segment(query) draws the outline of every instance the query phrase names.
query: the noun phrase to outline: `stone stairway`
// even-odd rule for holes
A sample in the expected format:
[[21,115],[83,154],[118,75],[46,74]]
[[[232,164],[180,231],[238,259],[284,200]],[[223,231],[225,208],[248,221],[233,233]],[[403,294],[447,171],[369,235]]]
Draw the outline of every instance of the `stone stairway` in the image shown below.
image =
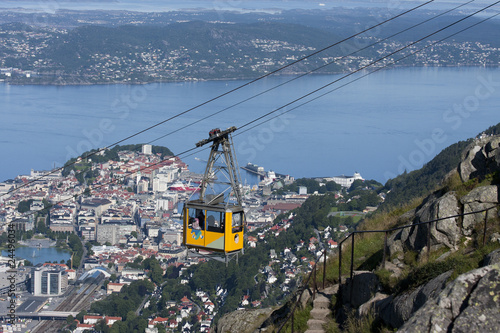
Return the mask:
[[313,303],[313,309],[310,314],[312,318],[308,320],[308,329],[305,333],[324,333],[323,325],[326,324],[328,315],[332,312],[329,310],[331,296],[338,292],[338,285],[330,287],[316,293],[316,297]]

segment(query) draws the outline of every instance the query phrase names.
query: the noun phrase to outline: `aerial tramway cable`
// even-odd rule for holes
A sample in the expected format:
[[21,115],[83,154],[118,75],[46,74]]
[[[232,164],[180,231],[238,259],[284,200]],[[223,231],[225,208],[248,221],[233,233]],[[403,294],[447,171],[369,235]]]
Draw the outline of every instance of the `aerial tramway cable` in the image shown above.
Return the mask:
[[[296,60],[279,68],[250,81],[219,95],[177,114],[128,136],[105,147],[86,155],[85,158],[88,158],[117,145],[125,141],[135,137],[172,120],[212,102],[239,90],[254,83],[294,65],[331,48],[369,31],[393,20],[397,18],[405,15],[415,10],[425,6],[435,1],[436,0],[430,0],[383,21],[378,23],[359,32],[327,46],[321,49],[311,53]],[[11,191],[0,195],[1,197],[16,191],[40,180],[47,176],[62,170],[68,166],[74,165],[78,161],[75,161],[55,169],[22,185]]]
[[[250,127],[241,132],[237,133],[235,136],[240,135],[276,118],[286,113],[290,112],[318,99],[326,95],[336,91],[361,79],[376,72],[396,63],[404,59],[414,55],[424,50],[456,35],[462,32],[470,29],[484,22],[500,15],[500,13],[496,13],[491,16],[480,21],[468,27],[462,29],[457,32],[450,35],[434,42],[419,49],[409,54],[382,66],[377,68],[370,72],[365,74],[335,88],[324,93],[309,100],[290,109],[276,115]],[[265,117],[279,110],[277,109],[273,111],[268,113],[261,118]],[[250,122],[238,128],[240,129],[249,125],[255,121]]]
[[373,61],[368,64],[361,67],[353,71],[310,92],[297,98],[292,101],[257,118],[239,127],[241,129],[250,125],[268,116],[293,104],[322,90],[328,87],[369,67],[381,61],[390,57],[395,54],[400,52],[422,41],[459,23],[494,6],[500,2],[500,0],[494,3],[487,6],[454,22],[449,24],[444,27],[439,29],[434,32],[427,35],[401,48]]
[[[330,93],[350,84],[364,77],[380,70],[399,61],[415,54],[429,47],[472,28],[488,20],[500,15],[500,13],[496,13],[489,17],[473,24],[437,41],[434,42],[424,47],[381,67],[377,68],[373,71],[323,94],[301,104],[285,112],[289,112],[302,106],[314,100],[322,97]],[[483,11],[499,3],[500,1],[498,1],[477,11],[461,19],[440,29],[435,32],[424,37],[392,53],[381,58],[382,59],[401,51],[428,37],[440,32],[458,23]],[[291,104],[287,102],[286,106],[276,109],[245,124],[239,127],[237,130],[244,128]],[[179,157],[185,155],[190,156],[200,151],[199,147],[195,147],[184,151],[174,156],[175,157]],[[82,193],[74,195],[69,198],[65,199],[53,204],[46,208],[50,208],[83,195],[83,191]],[[263,121],[235,135],[236,136],[256,127],[278,116],[277,116],[263,120]],[[115,182],[114,180],[109,182],[95,186],[93,190],[99,189],[112,184]],[[159,162],[159,163],[142,168],[136,171],[129,172],[126,176],[132,175],[145,169],[159,164],[164,161]],[[36,212],[31,212],[11,221],[14,222],[33,214]],[[316,92],[330,85],[329,84],[315,90]],[[307,97],[311,95],[310,93],[303,96]],[[303,98],[299,98],[294,101],[295,102]],[[359,69],[352,73],[360,71]],[[208,148],[203,148],[200,150],[204,150]],[[337,83],[339,80],[335,80]],[[345,77],[349,75],[348,73]],[[377,61],[372,62],[376,63]]]
[[191,126],[235,107],[244,103],[274,90],[285,85],[303,77],[311,74],[317,71],[340,61],[359,52],[374,46],[394,37],[440,17],[462,7],[475,1],[476,0],[471,0],[439,14],[398,32],[352,52],[334,60],[288,80],[273,87],[267,89],[250,97],[244,99],[240,101],[211,114],[208,115],[190,123],[170,132],[148,142],[146,143],[150,144],[171,135],[187,128]]

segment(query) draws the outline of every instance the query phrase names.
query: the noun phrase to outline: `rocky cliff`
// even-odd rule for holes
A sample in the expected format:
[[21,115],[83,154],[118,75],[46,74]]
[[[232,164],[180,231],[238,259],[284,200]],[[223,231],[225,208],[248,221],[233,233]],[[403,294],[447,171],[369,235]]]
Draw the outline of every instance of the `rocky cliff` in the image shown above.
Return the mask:
[[[498,208],[499,200],[499,185],[480,186],[475,188],[464,196],[454,191],[441,190],[428,197],[414,212],[410,220],[415,227],[403,229],[391,236],[388,243],[389,257],[401,257],[403,251],[416,251],[422,255],[429,245],[432,251],[443,246],[455,251],[462,238],[471,236],[474,228],[485,221],[499,216]],[[458,168],[460,178],[465,182],[475,181],[480,182],[500,171],[500,136],[496,136],[477,140],[469,146]],[[418,224],[420,223],[435,220],[440,220],[431,224]],[[472,212],[486,210],[490,210],[475,214],[470,214]],[[464,216],[458,216],[462,214],[469,214]],[[430,234],[430,239],[426,236]]]
[[[446,270],[422,284],[407,290],[398,290],[393,294],[385,294],[377,275],[370,271],[356,271],[352,280],[342,285],[336,298],[338,307],[337,320],[345,319],[348,312],[340,313],[345,309],[355,309],[358,317],[370,312],[387,327],[391,327],[403,332],[496,332],[500,326],[500,249],[492,252],[481,261],[480,267],[454,278],[453,270]],[[458,179],[459,186],[452,188],[446,186],[430,195],[416,208],[400,216],[398,225],[412,225],[390,235],[387,244],[387,260],[384,266],[395,278],[401,278],[408,265],[404,263],[407,253],[416,253],[416,263],[429,262],[428,253],[442,253],[435,262],[445,261],[447,257],[459,251],[474,252],[482,241],[485,221],[493,225],[498,225],[500,220],[499,204],[500,190],[500,135],[475,140],[467,149],[455,173],[448,176]],[[224,316],[217,325],[217,332],[253,332],[266,331],[270,324],[282,321],[288,309],[282,308],[276,311],[240,311]],[[493,230],[487,234],[487,242],[500,242],[500,233]],[[428,221],[436,221],[430,224],[424,224]]]
[[[417,252],[417,262],[426,260],[429,248],[432,251],[440,250],[445,254],[436,260],[443,260],[452,253],[470,245],[471,242],[482,243],[484,235],[488,237],[485,241],[496,242],[500,241],[500,236],[497,232],[483,233],[486,221],[495,226],[499,220],[499,194],[498,175],[500,171],[500,136],[494,136],[476,140],[468,147],[457,170],[462,182],[461,191],[442,189],[427,197],[420,206],[400,217],[400,224],[413,226],[395,232],[388,239],[387,248],[389,260],[385,266],[395,277],[404,269],[403,258],[410,251]],[[500,326],[500,250],[496,250],[485,258],[481,267],[460,275],[450,283],[451,271],[444,272],[430,281],[411,290],[400,291],[395,295],[385,295],[374,292],[380,290],[380,285],[372,284],[368,289],[376,296],[362,304],[349,304],[358,309],[358,315],[372,308],[378,317],[389,327],[398,328],[398,332],[496,332]],[[430,224],[422,224],[428,221],[437,221]]]

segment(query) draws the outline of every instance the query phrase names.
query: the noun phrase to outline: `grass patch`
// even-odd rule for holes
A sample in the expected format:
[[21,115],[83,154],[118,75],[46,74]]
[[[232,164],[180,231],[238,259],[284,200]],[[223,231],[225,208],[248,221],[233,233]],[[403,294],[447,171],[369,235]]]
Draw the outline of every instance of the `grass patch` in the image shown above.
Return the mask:
[[452,175],[447,181],[445,188],[448,191],[455,191],[458,197],[460,198],[468,194],[469,192],[478,187],[500,184],[500,172],[491,173],[485,176],[484,179],[480,180],[478,178],[474,178],[462,183],[460,177],[457,172]]
[[426,263],[417,264],[403,277],[398,281],[391,279],[390,274],[385,270],[378,270],[376,273],[385,288],[395,293],[399,293],[411,290],[428,282],[441,274],[451,270],[452,272],[449,281],[456,279],[460,275],[477,268],[481,267],[483,261],[485,256],[494,250],[500,248],[500,243],[489,243],[469,253],[467,250],[463,249],[451,254],[445,259],[441,261],[430,261]]
[[345,333],[387,333],[392,331],[384,325],[382,323],[380,320],[377,320],[375,315],[372,310],[367,314],[361,317],[357,317],[354,310],[348,315],[348,317],[344,323],[342,331],[332,331],[332,333],[342,332]]
[[380,269],[375,272],[379,280],[383,290],[387,292],[395,289],[399,281],[399,279],[393,276],[392,272],[386,269]]
[[[303,309],[302,309],[295,311],[294,318],[294,332],[302,333],[306,331],[308,328],[307,321],[311,318],[310,313],[313,308],[311,304],[309,304]],[[289,320],[283,328],[282,332],[284,332],[288,333],[292,331],[291,328],[291,320]]]
[[[371,270],[376,269],[381,262],[383,256],[384,236],[384,232],[376,233],[356,234],[355,238],[354,263],[354,268],[357,269],[361,268],[367,270]],[[398,222],[399,215],[417,207],[421,204],[422,199],[414,199],[409,205],[394,210],[388,213],[381,213],[375,214],[362,221],[359,230],[381,230],[393,228]],[[329,258],[327,262],[326,275],[326,284],[333,284],[338,283],[339,269],[339,259],[338,254]],[[342,276],[346,276],[350,274],[351,249],[351,238],[344,242],[342,250],[342,263],[341,272]],[[322,271],[323,265],[318,265],[319,270],[317,276],[319,283],[322,283],[323,273]]]

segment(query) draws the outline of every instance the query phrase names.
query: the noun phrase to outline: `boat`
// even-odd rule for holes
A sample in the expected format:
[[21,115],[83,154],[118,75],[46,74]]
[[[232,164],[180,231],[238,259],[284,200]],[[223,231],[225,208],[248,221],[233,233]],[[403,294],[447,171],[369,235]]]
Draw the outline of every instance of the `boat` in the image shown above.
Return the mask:
[[198,187],[194,187],[189,184],[185,184],[179,181],[175,181],[169,188],[169,190],[173,191],[186,192],[193,192],[198,191],[201,189]]
[[246,166],[240,167],[244,170],[258,175],[262,177],[265,176],[265,172],[263,167],[257,165],[252,163],[248,163]]

